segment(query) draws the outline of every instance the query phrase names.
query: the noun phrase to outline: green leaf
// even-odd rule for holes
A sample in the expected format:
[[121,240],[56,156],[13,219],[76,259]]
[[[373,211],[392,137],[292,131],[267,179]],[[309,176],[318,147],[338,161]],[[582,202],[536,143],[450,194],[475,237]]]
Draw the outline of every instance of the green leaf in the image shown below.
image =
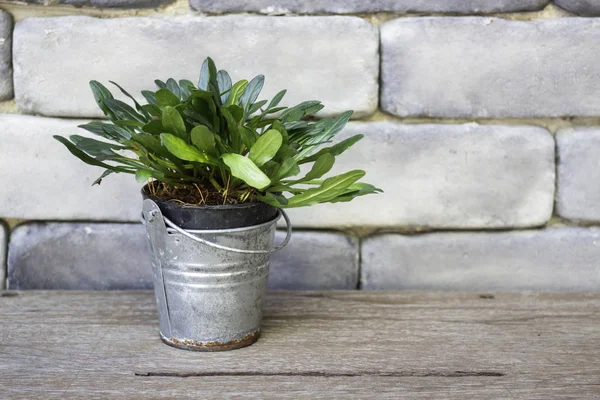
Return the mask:
[[158,106],[162,108],[169,106],[173,107],[178,105],[180,102],[179,98],[173,94],[170,90],[166,88],[162,88],[155,93],[156,101]]
[[267,100],[262,100],[251,105],[250,109],[249,107],[248,115],[252,115],[253,113],[257,111],[265,104],[266,104]]
[[258,75],[250,81],[240,99],[241,104],[244,110],[245,115],[250,115],[249,111],[251,106],[257,99],[263,87],[264,83],[264,75]]
[[105,124],[104,129],[106,132],[114,136],[119,136],[124,138],[127,139],[131,138],[132,135],[130,131],[125,128],[124,128],[114,125],[109,124]]
[[137,182],[141,183],[145,183],[146,182],[151,178],[153,177],[152,171],[147,170],[143,169],[138,169],[135,174],[135,178]]
[[206,101],[212,100],[213,95],[212,92],[203,90],[201,89],[191,89],[190,91],[192,99],[202,99]]
[[365,172],[361,170],[354,170],[349,172],[326,179],[320,187],[308,189],[302,193],[294,196],[288,199],[288,203],[286,207],[297,207],[308,206],[330,201],[344,192],[347,188],[365,175]]
[[88,131],[102,137],[106,139],[117,141],[129,140],[131,137],[131,133],[125,129],[114,125],[103,123],[98,121],[94,121],[89,123],[77,126]]
[[202,152],[195,147],[187,144],[184,140],[174,135],[166,133],[160,135],[162,143],[168,150],[172,154],[182,160],[210,164],[214,164],[214,162],[207,154]]
[[158,135],[166,131],[165,128],[162,123],[161,120],[153,120],[148,123],[142,127],[142,131],[156,135]]
[[305,101],[293,107],[287,109],[281,114],[280,119],[284,122],[288,122],[297,121],[303,118],[304,116],[313,114],[322,109],[323,105],[318,101]]
[[109,98],[103,100],[104,105],[110,109],[116,118],[112,119],[127,120],[134,120],[143,123],[147,123],[148,119],[138,113],[130,106],[128,104],[116,99],[107,99]]
[[168,106],[163,109],[162,116],[162,124],[168,133],[172,133],[185,140],[187,137],[187,130],[183,119],[177,110],[172,107]]
[[370,194],[374,194],[383,192],[382,190],[370,184],[358,182],[349,186],[344,193],[337,197],[328,202],[334,203],[341,202],[348,202],[359,196]]
[[218,89],[217,74],[217,69],[215,64],[211,57],[207,57],[205,61],[207,65],[208,69],[208,82]]
[[271,205],[275,207],[282,207],[288,204],[288,200],[283,195],[271,193],[272,192],[267,192],[262,195],[258,193],[257,197],[258,199],[263,202],[267,204]]
[[71,153],[82,161],[90,165],[102,167],[111,170],[115,172],[119,172],[132,173],[132,171],[127,169],[123,167],[117,167],[109,165],[93,158],[77,148],[73,143],[70,142],[65,138],[54,134],[53,138],[65,145]]
[[[166,176],[165,174],[172,176],[176,176],[179,174],[185,174],[185,172],[179,172],[185,170],[184,166],[183,168],[178,168],[175,164],[163,159],[154,157],[150,158],[145,156],[140,156],[139,160],[144,165],[152,168],[151,172],[152,172],[154,178],[161,180]],[[165,147],[165,152],[169,153],[168,152]],[[177,172],[173,172],[174,170],[178,170]],[[175,158],[172,154],[171,157]]]
[[181,79],[183,80],[179,80],[179,85],[181,89],[184,88],[191,92],[191,90],[196,89],[193,82],[189,80],[185,79]]
[[240,126],[238,130],[241,138],[242,143],[247,147],[245,148],[251,149],[255,143],[256,143],[259,138],[259,136],[254,130],[249,128],[245,126]]
[[135,128],[142,127],[145,125],[144,123],[132,120],[115,120],[113,123],[118,126]]
[[199,78],[197,88],[206,91],[208,90],[209,77],[208,64],[208,58],[206,58],[202,64]]
[[277,130],[271,129],[261,135],[251,148],[249,154],[249,158],[259,167],[263,165],[274,157],[282,144],[282,136]]
[[262,166],[259,168],[270,178],[272,176],[279,167],[279,163],[276,162],[272,160],[267,162]]
[[198,125],[191,130],[191,138],[192,144],[198,148],[201,151],[207,154],[214,155],[218,155],[216,147],[215,136],[207,127],[202,125]]
[[211,129],[213,128],[212,124],[204,115],[199,112],[193,110],[187,109],[183,110],[185,116],[188,117],[188,121],[189,123],[191,118],[192,122],[196,122],[205,125]]
[[151,116],[159,118],[162,114],[161,108],[159,107],[155,104],[144,104],[146,105],[142,105],[142,108],[148,112]]
[[147,90],[143,90],[141,93],[149,104],[156,105],[157,103],[155,93]]
[[151,134],[141,133],[134,136],[131,141],[127,143],[130,147],[139,148],[140,146],[148,152],[156,156],[167,158],[170,156],[174,158],[161,143],[159,136],[155,136]]
[[111,92],[103,85],[100,82],[93,80],[89,82],[89,84],[95,98],[98,103],[105,99],[110,99],[114,98]]
[[302,193],[308,189],[304,188],[294,188],[289,186],[283,185],[275,185],[265,189],[269,192],[274,193],[288,192],[294,194],[298,194]]
[[92,184],[92,186],[96,185],[100,185],[103,179],[114,172],[114,171],[109,170],[105,170],[101,175],[101,176],[96,179]]
[[108,81],[117,87],[124,95],[132,100],[136,108],[136,110],[143,114],[146,118],[150,117],[146,111],[142,107],[140,103],[130,94],[118,84],[117,83],[113,81]]
[[306,121],[301,120],[299,121],[285,122],[284,125],[285,129],[290,133],[297,135],[299,131],[300,132],[307,132],[314,128],[315,128],[315,124],[312,124]]
[[284,178],[297,175],[300,173],[300,169],[296,162],[293,158],[289,157],[282,162],[271,178],[272,182],[277,182]]
[[253,129],[258,129],[266,127],[270,125],[272,125],[272,120],[263,120],[262,121],[261,116],[257,115],[251,119],[251,123],[249,122],[245,123],[248,125],[252,125]]
[[289,140],[289,135],[282,122],[278,120],[276,120],[271,124],[271,129],[275,129],[275,130],[279,131],[282,136],[284,144],[288,144]]
[[[204,122],[200,122],[208,126],[216,133],[220,133],[220,121],[219,114],[217,110],[217,104],[215,101],[215,97],[213,93],[207,92],[200,90],[191,90],[191,108],[188,101],[188,107],[184,110],[184,114],[191,110],[196,115],[202,115],[204,119],[211,125]],[[220,99],[218,99],[219,103]]]
[[300,180],[295,182],[308,181],[321,178],[324,175],[331,170],[335,162],[335,157],[329,153],[325,153],[318,158],[309,172]]
[[226,103],[230,95],[230,91],[232,87],[232,81],[230,75],[225,70],[220,70],[217,74],[217,80],[219,88],[221,95],[221,100],[224,105]]
[[111,111],[104,103],[104,99],[112,99],[114,98],[110,91],[103,85],[99,81],[91,80],[89,84],[96,102],[101,109],[105,115],[111,119],[115,118]]
[[297,158],[300,159],[314,152],[317,146],[318,146],[329,141],[342,130],[349,120],[353,112],[354,111],[346,111],[336,118],[332,118],[320,120],[314,127],[316,132],[309,134],[311,135],[301,142],[303,147],[299,153]]
[[[230,108],[234,106],[220,108],[224,118],[225,118],[229,134],[229,142],[236,152],[240,152],[242,148],[242,138],[240,134],[240,129],[244,128],[243,126],[239,126],[238,123],[230,111]],[[224,142],[227,138],[223,138]]]
[[336,118],[332,119],[330,123],[327,124],[324,128],[319,141],[329,140],[339,133],[346,125],[350,119],[354,111],[350,110],[345,112],[344,112]]
[[219,104],[221,100],[217,78],[217,71],[216,66],[213,60],[208,56],[203,63],[198,84],[198,88],[202,90],[211,92],[214,97],[216,103]]
[[194,90],[195,88],[194,84],[190,81],[185,79],[179,81],[180,91],[180,96],[182,101],[187,101],[189,98],[191,94],[191,90]]
[[265,111],[270,111],[270,110],[275,108],[281,101],[285,95],[287,91],[287,90],[284,89],[276,94],[272,99],[268,105]]
[[233,118],[238,124],[242,124],[244,122],[243,117],[244,117],[242,108],[236,105],[231,105],[226,107],[226,108],[231,114]]
[[230,95],[225,104],[225,106],[238,105],[240,99],[242,95],[246,89],[248,85],[248,80],[242,80],[235,83],[232,87],[230,91]]
[[124,150],[129,148],[116,144],[104,142],[89,138],[78,135],[72,135],[68,138],[70,138],[71,142],[80,150],[90,155],[95,157],[104,156],[109,156],[116,155],[115,150]]
[[277,108],[268,109],[263,112],[262,115],[263,116],[270,114],[276,113],[283,110],[287,109],[287,107],[275,107]]
[[292,147],[286,144],[282,144],[281,148],[279,150],[274,158],[275,161],[281,162],[286,159],[292,157],[294,157],[297,153]]
[[157,87],[159,87],[159,89],[163,89],[166,88],[166,84],[162,81],[157,79],[154,81]]
[[179,100],[181,97],[181,92],[178,84],[173,78],[169,78],[166,83],[166,88],[172,92],[177,98]]
[[315,161],[324,154],[328,153],[334,156],[337,156],[341,154],[364,137],[364,135],[360,134],[351,137],[340,142],[330,147],[324,148],[320,150],[315,154],[310,156],[303,159],[297,160],[298,164],[302,164]]
[[252,160],[241,155],[232,153],[226,153],[221,156],[222,160],[229,168],[233,176],[242,180],[250,186],[260,190],[265,188],[271,183],[270,179],[266,176]]
[[376,187],[374,185],[362,182],[358,182],[351,185],[347,188],[347,190],[354,191],[360,191],[367,190],[377,192],[383,192],[383,190]]
[[[142,147],[142,150],[156,163],[162,167],[160,168],[153,166],[153,168],[158,169],[164,172],[164,167],[170,168],[172,170],[177,170],[177,173],[184,171],[184,167],[181,161],[176,156],[169,152],[167,148],[161,144],[160,137],[149,134],[138,134],[133,137],[132,141],[127,143],[129,146],[138,148]],[[145,165],[151,165],[148,163],[143,162]],[[140,161],[142,161],[142,157],[140,155]],[[162,160],[164,159],[169,160],[169,161]],[[157,175],[155,178],[159,178]]]

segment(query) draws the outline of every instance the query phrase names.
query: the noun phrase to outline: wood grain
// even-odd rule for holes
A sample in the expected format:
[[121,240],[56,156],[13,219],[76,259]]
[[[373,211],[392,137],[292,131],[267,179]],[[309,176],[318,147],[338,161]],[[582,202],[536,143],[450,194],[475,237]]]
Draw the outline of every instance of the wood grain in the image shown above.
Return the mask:
[[256,344],[247,348],[224,353],[200,353],[178,350],[162,344],[158,337],[158,325],[153,294],[148,292],[0,292],[0,398],[172,398],[209,399],[216,398],[265,399],[397,398],[504,399],[600,398],[600,293],[560,293],[488,294],[441,292],[272,292],[267,299],[262,337]]

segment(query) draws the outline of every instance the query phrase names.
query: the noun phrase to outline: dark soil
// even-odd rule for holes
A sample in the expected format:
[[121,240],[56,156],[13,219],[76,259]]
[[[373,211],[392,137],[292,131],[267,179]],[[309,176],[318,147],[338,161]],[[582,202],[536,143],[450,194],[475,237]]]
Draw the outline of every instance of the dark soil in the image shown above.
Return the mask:
[[[151,181],[144,189],[147,194],[156,199],[163,201],[175,202],[179,204],[196,205],[232,205],[240,203],[238,199],[229,195],[226,198],[223,193],[216,192],[213,188],[200,185],[195,185],[194,187],[184,186],[174,186],[156,181]],[[245,202],[250,202],[254,199],[252,196]]]

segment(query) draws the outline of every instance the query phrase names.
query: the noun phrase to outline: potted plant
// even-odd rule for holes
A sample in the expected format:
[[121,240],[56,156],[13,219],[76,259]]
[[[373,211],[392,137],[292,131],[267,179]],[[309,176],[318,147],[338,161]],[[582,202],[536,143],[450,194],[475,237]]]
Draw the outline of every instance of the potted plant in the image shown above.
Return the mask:
[[[89,83],[97,103],[110,122],[94,121],[80,127],[107,140],[98,140],[76,135],[69,137],[53,136],[82,161],[105,169],[94,185],[112,173],[130,173],[142,184],[143,208],[142,215],[154,257],[152,263],[155,293],[159,312],[161,338],[165,343],[180,348],[195,350],[227,350],[249,345],[258,339],[270,254],[286,245],[291,233],[291,225],[283,209],[329,202],[345,202],[360,196],[381,191],[370,184],[359,182],[366,172],[357,170],[322,179],[331,169],[337,156],[361,139],[360,134],[331,145],[331,141],[344,127],[353,112],[348,111],[335,118],[313,119],[313,115],[324,107],[319,101],[307,101],[290,108],[278,106],[287,91],[282,90],[269,101],[257,99],[265,81],[263,75],[233,83],[228,73],[217,69],[213,61],[208,57],[203,64],[197,86],[189,80],[156,80],[157,91],[141,91],[148,104],[141,104],[118,84],[111,82],[133,102],[134,107],[113,97],[110,91],[96,80]],[[276,222],[283,214],[288,226],[288,235],[281,245],[272,250]],[[300,178],[302,165],[312,166]]]

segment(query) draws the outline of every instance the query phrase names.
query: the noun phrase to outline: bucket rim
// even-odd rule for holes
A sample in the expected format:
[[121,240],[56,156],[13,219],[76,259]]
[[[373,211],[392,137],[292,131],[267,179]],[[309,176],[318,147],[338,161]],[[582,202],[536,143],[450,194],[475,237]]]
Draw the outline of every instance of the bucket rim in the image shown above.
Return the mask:
[[[237,228],[230,228],[215,230],[187,230],[179,227],[175,224],[167,217],[162,214],[157,204],[152,199],[147,199],[143,201],[143,209],[141,218],[142,222],[146,227],[149,235],[152,237],[152,232],[158,230],[163,236],[174,235],[173,231],[190,239],[208,246],[236,253],[253,254],[271,254],[284,248],[289,242],[291,238],[292,230],[291,222],[287,214],[283,209],[277,208],[277,216],[270,221],[263,223],[245,227]],[[211,234],[218,235],[224,235],[228,233],[243,232],[265,228],[272,229],[281,216],[285,219],[287,227],[286,237],[281,244],[274,248],[269,250],[251,250],[234,248],[216,243],[201,237]],[[148,227],[150,225],[154,226],[154,229]],[[163,220],[160,223],[159,218]]]
[[[180,228],[189,233],[194,234],[231,233],[235,233],[242,232],[268,226],[273,224],[277,222],[282,216],[281,210],[277,208],[277,215],[271,220],[260,224],[241,227],[236,228],[214,229],[201,230],[197,229],[188,229]],[[175,229],[167,227],[167,233],[169,234],[178,233]],[[164,216],[161,215],[163,219],[164,221]]]

